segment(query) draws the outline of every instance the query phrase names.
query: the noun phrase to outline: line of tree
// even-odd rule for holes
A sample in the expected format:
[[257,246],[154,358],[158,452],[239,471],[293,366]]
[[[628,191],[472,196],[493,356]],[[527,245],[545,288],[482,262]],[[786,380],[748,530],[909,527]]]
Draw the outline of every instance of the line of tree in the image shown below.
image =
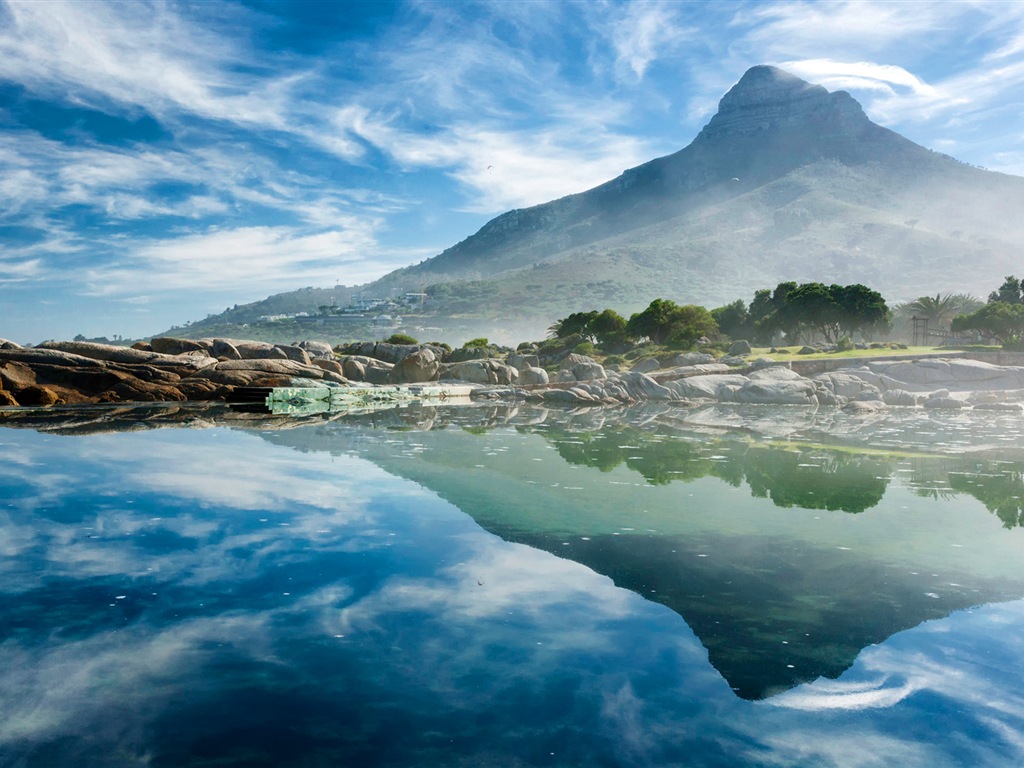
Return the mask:
[[1000,288],[989,295],[987,303],[971,313],[959,315],[953,319],[951,327],[954,333],[975,332],[998,341],[1007,349],[1024,349],[1024,287],[1021,280],[1011,275],[1006,277]]
[[770,344],[781,335],[791,342],[808,341],[817,336],[830,343],[837,343],[842,336],[851,338],[858,334],[866,339],[891,329],[891,312],[881,294],[860,284],[842,286],[835,284],[782,282],[773,290],[757,290],[748,308],[741,299],[710,311],[721,331],[733,339],[746,338],[762,344]]
[[650,339],[653,343],[680,349],[691,348],[699,338],[743,338],[767,345],[781,334],[793,342],[818,336],[830,343],[859,334],[865,338],[890,328],[891,314],[882,295],[858,283],[848,286],[785,282],[775,288],[757,291],[749,307],[741,300],[712,310],[696,305],[679,305],[668,299],[656,299],[643,311],[633,315],[627,320],[612,309],[574,313],[554,323],[549,329],[552,336],[563,339],[575,333],[606,348],[618,342]]

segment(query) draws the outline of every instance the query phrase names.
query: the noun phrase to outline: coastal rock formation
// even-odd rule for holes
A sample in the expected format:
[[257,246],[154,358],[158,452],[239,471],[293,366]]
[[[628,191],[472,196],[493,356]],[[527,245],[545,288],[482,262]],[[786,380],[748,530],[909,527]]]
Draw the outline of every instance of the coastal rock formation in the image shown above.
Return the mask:
[[[157,351],[150,345],[142,349],[87,342],[47,342],[33,348],[23,348],[13,344],[0,349],[0,406],[37,406],[99,402],[173,402],[227,398],[238,387],[261,386],[320,386],[348,384],[337,362],[321,361],[322,365],[311,365],[289,359],[282,349],[274,345],[216,340],[200,343],[198,350],[190,343],[179,344],[173,339],[165,339],[156,343],[158,349],[182,350],[176,354]],[[226,350],[224,345],[245,350],[248,355],[262,353],[265,357],[244,359],[236,352],[236,359],[211,357],[210,352]]]

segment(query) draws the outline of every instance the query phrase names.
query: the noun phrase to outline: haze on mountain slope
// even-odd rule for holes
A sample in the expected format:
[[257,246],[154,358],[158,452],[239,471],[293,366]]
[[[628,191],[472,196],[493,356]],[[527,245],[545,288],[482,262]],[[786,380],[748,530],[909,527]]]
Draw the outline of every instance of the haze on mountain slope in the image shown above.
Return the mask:
[[831,93],[772,66],[753,66],[722,99],[717,113],[688,147],[635,168],[594,189],[529,208],[510,211],[490,221],[475,234],[421,264],[398,270],[358,290],[364,295],[385,296],[427,288],[441,314],[461,317],[481,332],[518,339],[536,337],[554,320],[574,311],[611,307],[627,315],[658,297],[715,307],[786,280],[868,284],[891,302],[939,292],[967,292],[984,296],[1018,267],[1024,233],[1024,179],[975,168],[918,145],[870,121],[857,101],[844,91]]

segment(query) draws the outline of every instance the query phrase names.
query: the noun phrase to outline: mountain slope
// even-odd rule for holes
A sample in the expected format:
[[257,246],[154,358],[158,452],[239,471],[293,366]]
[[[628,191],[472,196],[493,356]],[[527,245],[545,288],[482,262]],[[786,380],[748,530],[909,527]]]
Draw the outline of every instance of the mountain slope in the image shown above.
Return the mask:
[[387,295],[432,285],[434,310],[444,318],[458,317],[495,336],[535,335],[558,317],[572,311],[610,306],[624,313],[639,309],[657,296],[714,307],[785,280],[865,283],[894,301],[942,291],[965,291],[984,295],[1015,269],[1024,235],[1024,179],[977,169],[922,147],[870,121],[856,101],[846,92],[831,93],[773,67],[752,67],[722,99],[717,113],[688,147],[644,164],[598,187],[545,204],[501,214],[471,236],[422,264],[395,271],[363,289],[371,295]]

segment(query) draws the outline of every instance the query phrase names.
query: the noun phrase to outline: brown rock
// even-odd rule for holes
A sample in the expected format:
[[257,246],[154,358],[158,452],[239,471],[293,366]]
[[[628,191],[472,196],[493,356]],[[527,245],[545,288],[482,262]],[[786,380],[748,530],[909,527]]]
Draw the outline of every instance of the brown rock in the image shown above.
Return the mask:
[[280,350],[285,356],[288,359],[303,365],[311,365],[311,359],[305,350],[297,346],[287,345],[279,345],[274,347],[275,350]]
[[337,361],[333,359],[313,358],[312,363],[323,370],[335,373],[340,376],[344,376],[344,370],[342,365]]
[[18,406],[19,404],[12,393],[6,390],[0,389],[0,407],[13,406]]
[[50,406],[66,402],[57,393],[46,387],[32,385],[18,392],[17,397],[19,404],[26,406]]
[[197,351],[205,353],[209,351],[208,346],[194,340],[171,337],[157,337],[152,339],[150,343],[152,351],[164,354],[177,355],[188,352]]

